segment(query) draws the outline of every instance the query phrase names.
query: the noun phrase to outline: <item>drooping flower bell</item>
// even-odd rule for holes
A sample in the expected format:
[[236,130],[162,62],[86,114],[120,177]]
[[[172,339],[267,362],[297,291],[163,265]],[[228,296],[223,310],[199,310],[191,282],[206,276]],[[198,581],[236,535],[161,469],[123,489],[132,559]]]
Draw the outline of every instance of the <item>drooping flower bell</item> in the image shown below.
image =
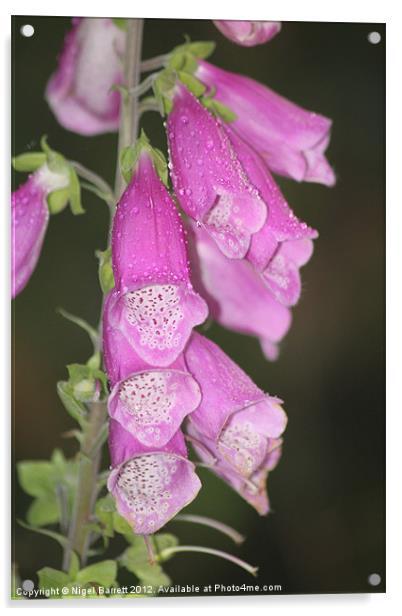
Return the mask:
[[264,459],[255,471],[247,478],[238,473],[225,459],[213,440],[209,439],[197,430],[193,423],[189,422],[187,432],[192,442],[193,447],[200,460],[205,464],[219,477],[223,480],[262,515],[266,515],[270,509],[270,505],[267,492],[267,479],[270,471],[274,469],[279,461],[282,449],[282,439],[269,439],[269,448]]
[[12,195],[11,208],[12,236],[12,298],[23,290],[32,274],[40,255],[49,219],[49,210],[47,198],[50,193],[67,187],[69,183],[69,176],[65,171],[58,173],[51,171],[45,163],[33,173],[24,184],[19,187]]
[[116,286],[110,297],[110,325],[121,330],[138,356],[152,366],[165,367],[171,365],[181,353],[194,327],[206,319],[208,311],[207,304],[194,290],[191,284],[184,229],[172,198],[156,172],[154,152],[144,134],[137,143],[133,174],[128,186],[119,202],[114,220],[112,238],[112,262]]
[[103,346],[105,366],[112,389],[108,401],[109,416],[118,422],[144,446],[161,448],[169,442],[180,427],[185,417],[197,407],[201,399],[200,389],[194,378],[188,373],[183,357],[179,356],[168,368],[154,368],[142,360],[119,329],[115,329],[110,323],[110,295],[104,307],[103,324]]
[[312,239],[318,238],[318,232],[297,218],[290,208],[260,155],[250,146],[231,128],[227,126],[227,131],[239,159],[251,181],[258,190],[267,207],[268,213],[267,218],[261,230],[252,236],[251,244],[246,258],[261,274],[263,280],[273,294],[281,303],[291,306],[296,304],[300,297],[301,291],[301,281],[299,269],[309,261],[313,251]]
[[194,470],[194,466],[187,458],[187,451],[182,433],[178,431],[170,441],[161,448],[147,448],[128,432],[116,421],[111,419],[109,430],[109,445],[113,469],[108,480],[108,489],[115,498],[118,511],[130,524],[136,534],[151,534],[157,531],[195,498],[201,487],[201,483]]
[[248,251],[252,235],[262,228],[266,218],[266,208],[256,189],[250,182],[237,158],[230,141],[220,121],[211,114],[184,85],[177,81],[173,96],[172,109],[168,116],[167,127],[171,165],[171,175],[177,197],[186,214],[207,229],[225,255],[231,258],[243,258]]
[[281,22],[264,21],[214,20],[214,24],[225,37],[237,44],[246,47],[250,47],[266,43],[274,37],[281,29]]
[[58,121],[64,128],[83,135],[94,135],[117,130],[119,125],[120,103],[120,93],[111,89],[115,85],[120,85],[123,79],[122,58],[124,51],[125,33],[115,25],[112,19],[94,18],[74,18],[72,28],[66,36],[57,71],[52,75],[46,89],[46,98]]
[[192,256],[194,279],[196,287],[208,301],[211,316],[218,322],[226,328],[248,335],[256,336],[259,340],[265,356],[270,360],[275,360],[278,355],[278,344],[286,334],[291,324],[291,312],[289,308],[276,300],[272,292],[264,282],[259,272],[245,259],[239,260],[226,258],[218,248],[215,243],[203,229],[193,225],[192,229],[194,238]]
[[[200,385],[202,393],[201,405],[189,416],[189,434],[195,436],[200,445],[215,458],[222,473],[226,473],[242,485],[249,486],[255,476],[265,472],[269,455],[277,445],[279,439],[286,427],[287,417],[281,406],[281,401],[265,394],[253,382],[219,347],[209,340],[194,332],[185,351],[185,357],[188,368]],[[260,485],[257,492],[262,490]]]
[[203,60],[199,60],[195,76],[214,92],[215,99],[230,108],[237,115],[232,125],[242,138],[253,146],[263,157],[272,172],[301,181],[317,182],[332,187],[337,179],[324,154],[330,142],[331,120],[321,115],[306,110],[276,93],[266,86],[248,77],[223,70]]

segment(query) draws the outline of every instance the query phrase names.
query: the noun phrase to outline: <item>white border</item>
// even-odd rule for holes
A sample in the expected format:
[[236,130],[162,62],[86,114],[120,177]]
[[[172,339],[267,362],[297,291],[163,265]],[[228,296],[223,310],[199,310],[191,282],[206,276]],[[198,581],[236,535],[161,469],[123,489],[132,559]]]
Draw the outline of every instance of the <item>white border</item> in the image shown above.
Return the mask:
[[[19,0],[2,0],[0,26],[2,32],[3,80],[0,99],[2,135],[7,137],[1,149],[3,186],[2,221],[1,230],[4,250],[0,269],[3,286],[0,327],[1,353],[1,378],[0,389],[3,394],[3,460],[2,502],[7,511],[2,511],[1,526],[4,533],[0,575],[0,591],[5,606],[18,611],[25,608],[82,610],[119,609],[132,613],[133,609],[162,610],[166,613],[188,610],[195,614],[214,608],[236,614],[248,609],[264,614],[273,609],[285,614],[295,611],[301,616],[313,613],[361,613],[377,615],[379,610],[387,613],[401,605],[401,550],[402,493],[400,477],[401,421],[402,405],[399,398],[402,301],[401,285],[402,243],[402,151],[401,116],[402,112],[401,79],[401,9],[396,0],[383,0],[379,2],[339,0],[335,3],[309,0],[285,0],[266,2],[259,0],[248,0],[244,3],[227,2],[218,4],[215,0],[201,0],[183,3],[170,0],[142,3],[130,1],[114,0],[113,4],[92,4],[84,0],[71,0],[66,4],[57,4],[52,0],[42,0],[40,4]],[[187,18],[238,18],[300,21],[387,22],[387,410],[388,414],[387,437],[387,472],[388,478],[387,501],[387,595],[345,595],[201,598],[196,600],[187,598],[126,601],[65,602],[9,603],[6,598],[9,593],[9,555],[4,548],[10,544],[8,501],[4,496],[4,488],[9,486],[9,430],[6,418],[9,407],[9,341],[8,263],[6,235],[8,226],[10,103],[10,14],[75,15],[95,15],[110,14],[111,9],[115,16]]]

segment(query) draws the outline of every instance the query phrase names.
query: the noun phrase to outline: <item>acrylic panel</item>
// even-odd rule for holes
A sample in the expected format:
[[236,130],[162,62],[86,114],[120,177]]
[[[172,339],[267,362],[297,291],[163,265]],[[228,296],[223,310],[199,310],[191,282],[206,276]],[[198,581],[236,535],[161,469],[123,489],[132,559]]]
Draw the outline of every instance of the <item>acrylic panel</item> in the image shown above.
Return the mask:
[[363,593],[385,592],[385,272],[385,24],[227,21],[27,16],[12,18],[12,120],[13,464],[13,599],[105,598],[274,594]]

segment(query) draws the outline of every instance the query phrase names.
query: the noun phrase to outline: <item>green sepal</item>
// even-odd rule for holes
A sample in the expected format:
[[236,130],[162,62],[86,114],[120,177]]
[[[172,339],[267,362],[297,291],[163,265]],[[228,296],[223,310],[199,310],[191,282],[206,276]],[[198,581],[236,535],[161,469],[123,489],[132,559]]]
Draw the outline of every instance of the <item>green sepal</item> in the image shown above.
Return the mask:
[[82,206],[81,199],[81,188],[79,179],[77,174],[75,170],[72,166],[69,166],[69,197],[71,212],[75,215],[80,215],[86,212],[85,211]]
[[81,401],[78,401],[74,395],[74,390],[71,384],[67,381],[59,381],[57,384],[57,392],[65,408],[72,418],[77,422],[83,430],[87,424],[86,417],[87,419],[87,409]]
[[46,163],[46,154],[43,152],[27,152],[17,156],[12,159],[12,164],[15,170],[19,172],[31,172],[35,171]]
[[232,122],[237,119],[237,115],[228,107],[210,96],[201,97],[200,101],[206,108],[226,122],[228,123]]
[[128,30],[127,29],[127,19],[123,18],[112,18],[112,20],[115,26],[124,31]]
[[120,164],[121,172],[127,184],[131,181],[132,175],[139,160],[141,154],[144,150],[151,156],[154,167],[159,177],[166,187],[168,184],[168,171],[166,159],[160,150],[152,147],[143,129],[140,136],[133,146],[129,146],[123,149],[120,156]]
[[214,51],[216,46],[215,42],[211,41],[201,41],[191,42],[188,38],[187,41],[179,46],[175,47],[170,55],[169,62],[169,66],[178,62],[173,58],[176,56],[182,56],[183,54],[187,54],[191,55],[195,59],[205,59],[209,57]]
[[64,210],[67,205],[69,201],[70,195],[70,187],[66,187],[61,189],[54,191],[49,194],[47,198],[47,202],[50,214],[54,215],[59,213]]
[[99,369],[98,360],[99,356],[96,352],[88,361],[87,364],[80,364],[76,363],[67,365],[67,369],[69,374],[69,380],[64,383],[64,393],[73,398],[73,400],[81,406],[81,403],[87,403],[93,401],[97,394],[97,381],[100,381],[102,388],[102,394],[107,396],[107,378],[105,372]]
[[96,256],[99,261],[98,275],[100,284],[103,294],[107,294],[111,290],[114,288],[115,284],[114,276],[112,266],[111,251],[111,247],[109,247],[104,251],[96,251]]
[[184,71],[191,74],[195,72],[198,66],[195,56],[187,51],[183,51],[175,53],[170,56],[168,64],[168,68],[178,71]]
[[[47,137],[45,134],[41,139],[41,146],[46,158],[46,162],[49,169],[54,173],[65,174],[68,179],[68,184],[64,190],[68,191],[68,199],[65,193],[56,196],[50,199],[50,204],[48,198],[50,213],[59,213],[69,202],[71,211],[74,215],[79,215],[85,213],[81,201],[81,188],[78,176],[73,166],[66,160],[64,156],[50,148],[47,142]],[[61,206],[64,198],[64,207]],[[58,191],[53,191],[57,193]]]
[[202,82],[192,75],[183,71],[178,71],[178,76],[181,82],[198,98],[205,92],[206,88]]
[[167,114],[172,110],[172,100],[176,83],[176,71],[169,68],[161,71],[155,79],[153,83],[153,89],[155,97],[162,107],[164,113]]
[[40,144],[43,151],[46,156],[46,162],[49,169],[54,173],[62,174],[68,172],[69,165],[64,156],[52,149],[50,147],[47,142],[47,137],[45,134],[41,139]]

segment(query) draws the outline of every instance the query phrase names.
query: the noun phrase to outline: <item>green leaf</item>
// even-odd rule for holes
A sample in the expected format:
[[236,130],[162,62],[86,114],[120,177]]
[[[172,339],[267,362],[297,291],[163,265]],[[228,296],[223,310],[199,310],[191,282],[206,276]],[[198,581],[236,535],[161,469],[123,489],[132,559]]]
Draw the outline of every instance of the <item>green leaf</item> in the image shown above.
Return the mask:
[[126,549],[120,558],[120,564],[139,578],[141,582],[157,586],[160,585],[170,585],[170,580],[163,571],[162,567],[158,563],[150,564],[147,550],[143,538],[134,534],[133,545]]
[[66,381],[59,381],[57,384],[57,392],[65,408],[70,415],[74,419],[78,422],[82,429],[86,424],[87,410],[82,402],[79,401],[75,398],[73,389],[71,385]]
[[178,74],[180,80],[197,98],[201,96],[205,91],[205,86],[197,78],[190,74],[183,71],[179,71]]
[[70,551],[70,563],[68,575],[69,575],[70,580],[75,580],[79,571],[80,566],[80,562],[78,557],[76,553],[74,551]]
[[152,536],[153,541],[156,553],[160,553],[164,549],[173,547],[178,546],[179,542],[178,538],[174,535],[170,533],[159,533]]
[[70,200],[70,206],[71,210],[74,215],[79,215],[85,213],[85,211],[82,206],[81,199],[81,188],[78,176],[74,168],[71,165],[69,168],[69,178]]
[[47,200],[49,210],[50,214],[54,215],[59,213],[64,210],[67,205],[69,201],[70,195],[70,191],[69,186],[52,192],[48,195]]
[[50,461],[22,461],[17,464],[18,479],[23,490],[35,499],[28,509],[27,520],[31,526],[42,526],[55,523],[59,520],[61,515],[59,497],[60,489],[63,489],[66,499],[67,508],[71,512],[73,501],[73,495],[76,490],[78,466],[76,460],[66,460],[60,450],[54,450]]
[[114,501],[110,495],[105,497],[98,500],[95,506],[95,514],[98,520],[101,527],[101,533],[104,537],[111,538],[114,536],[114,519],[115,505]]
[[131,571],[135,574],[144,585],[151,585],[155,587],[164,586],[171,586],[171,580],[167,574],[163,570],[160,564],[156,564],[145,563],[142,565],[136,566],[135,565]]
[[19,172],[31,172],[35,171],[46,163],[46,154],[42,152],[28,152],[17,156],[12,159],[12,164],[15,170]]
[[91,583],[96,583],[102,586],[109,587],[116,583],[117,563],[113,560],[105,560],[88,566],[78,572],[76,579],[78,583],[83,585]]
[[49,567],[44,567],[37,572],[38,578],[38,587],[41,589],[48,589],[57,588],[61,589],[65,586],[70,582],[70,578],[68,574],[62,571],[57,570]]
[[51,524],[57,523],[60,517],[60,509],[59,504],[53,496],[49,498],[39,498],[35,499],[28,509],[26,517],[29,524],[33,526],[45,526]]
[[120,534],[123,534],[129,542],[134,541],[136,537],[132,528],[126,520],[115,511],[113,514],[113,526],[115,531]]
[[60,546],[64,549],[68,546],[68,539],[64,536],[48,529],[35,527],[25,523],[21,520],[17,520],[20,525],[27,530],[49,537],[58,542]]
[[18,479],[21,486],[24,491],[31,496],[36,497],[44,497],[52,492],[54,484],[52,470],[52,464],[47,461],[24,461],[17,464]]
[[97,251],[96,255],[99,260],[99,270],[98,270],[100,285],[103,293],[106,294],[112,289],[114,288],[115,284],[112,266],[111,253],[111,249],[110,247],[103,251]]

